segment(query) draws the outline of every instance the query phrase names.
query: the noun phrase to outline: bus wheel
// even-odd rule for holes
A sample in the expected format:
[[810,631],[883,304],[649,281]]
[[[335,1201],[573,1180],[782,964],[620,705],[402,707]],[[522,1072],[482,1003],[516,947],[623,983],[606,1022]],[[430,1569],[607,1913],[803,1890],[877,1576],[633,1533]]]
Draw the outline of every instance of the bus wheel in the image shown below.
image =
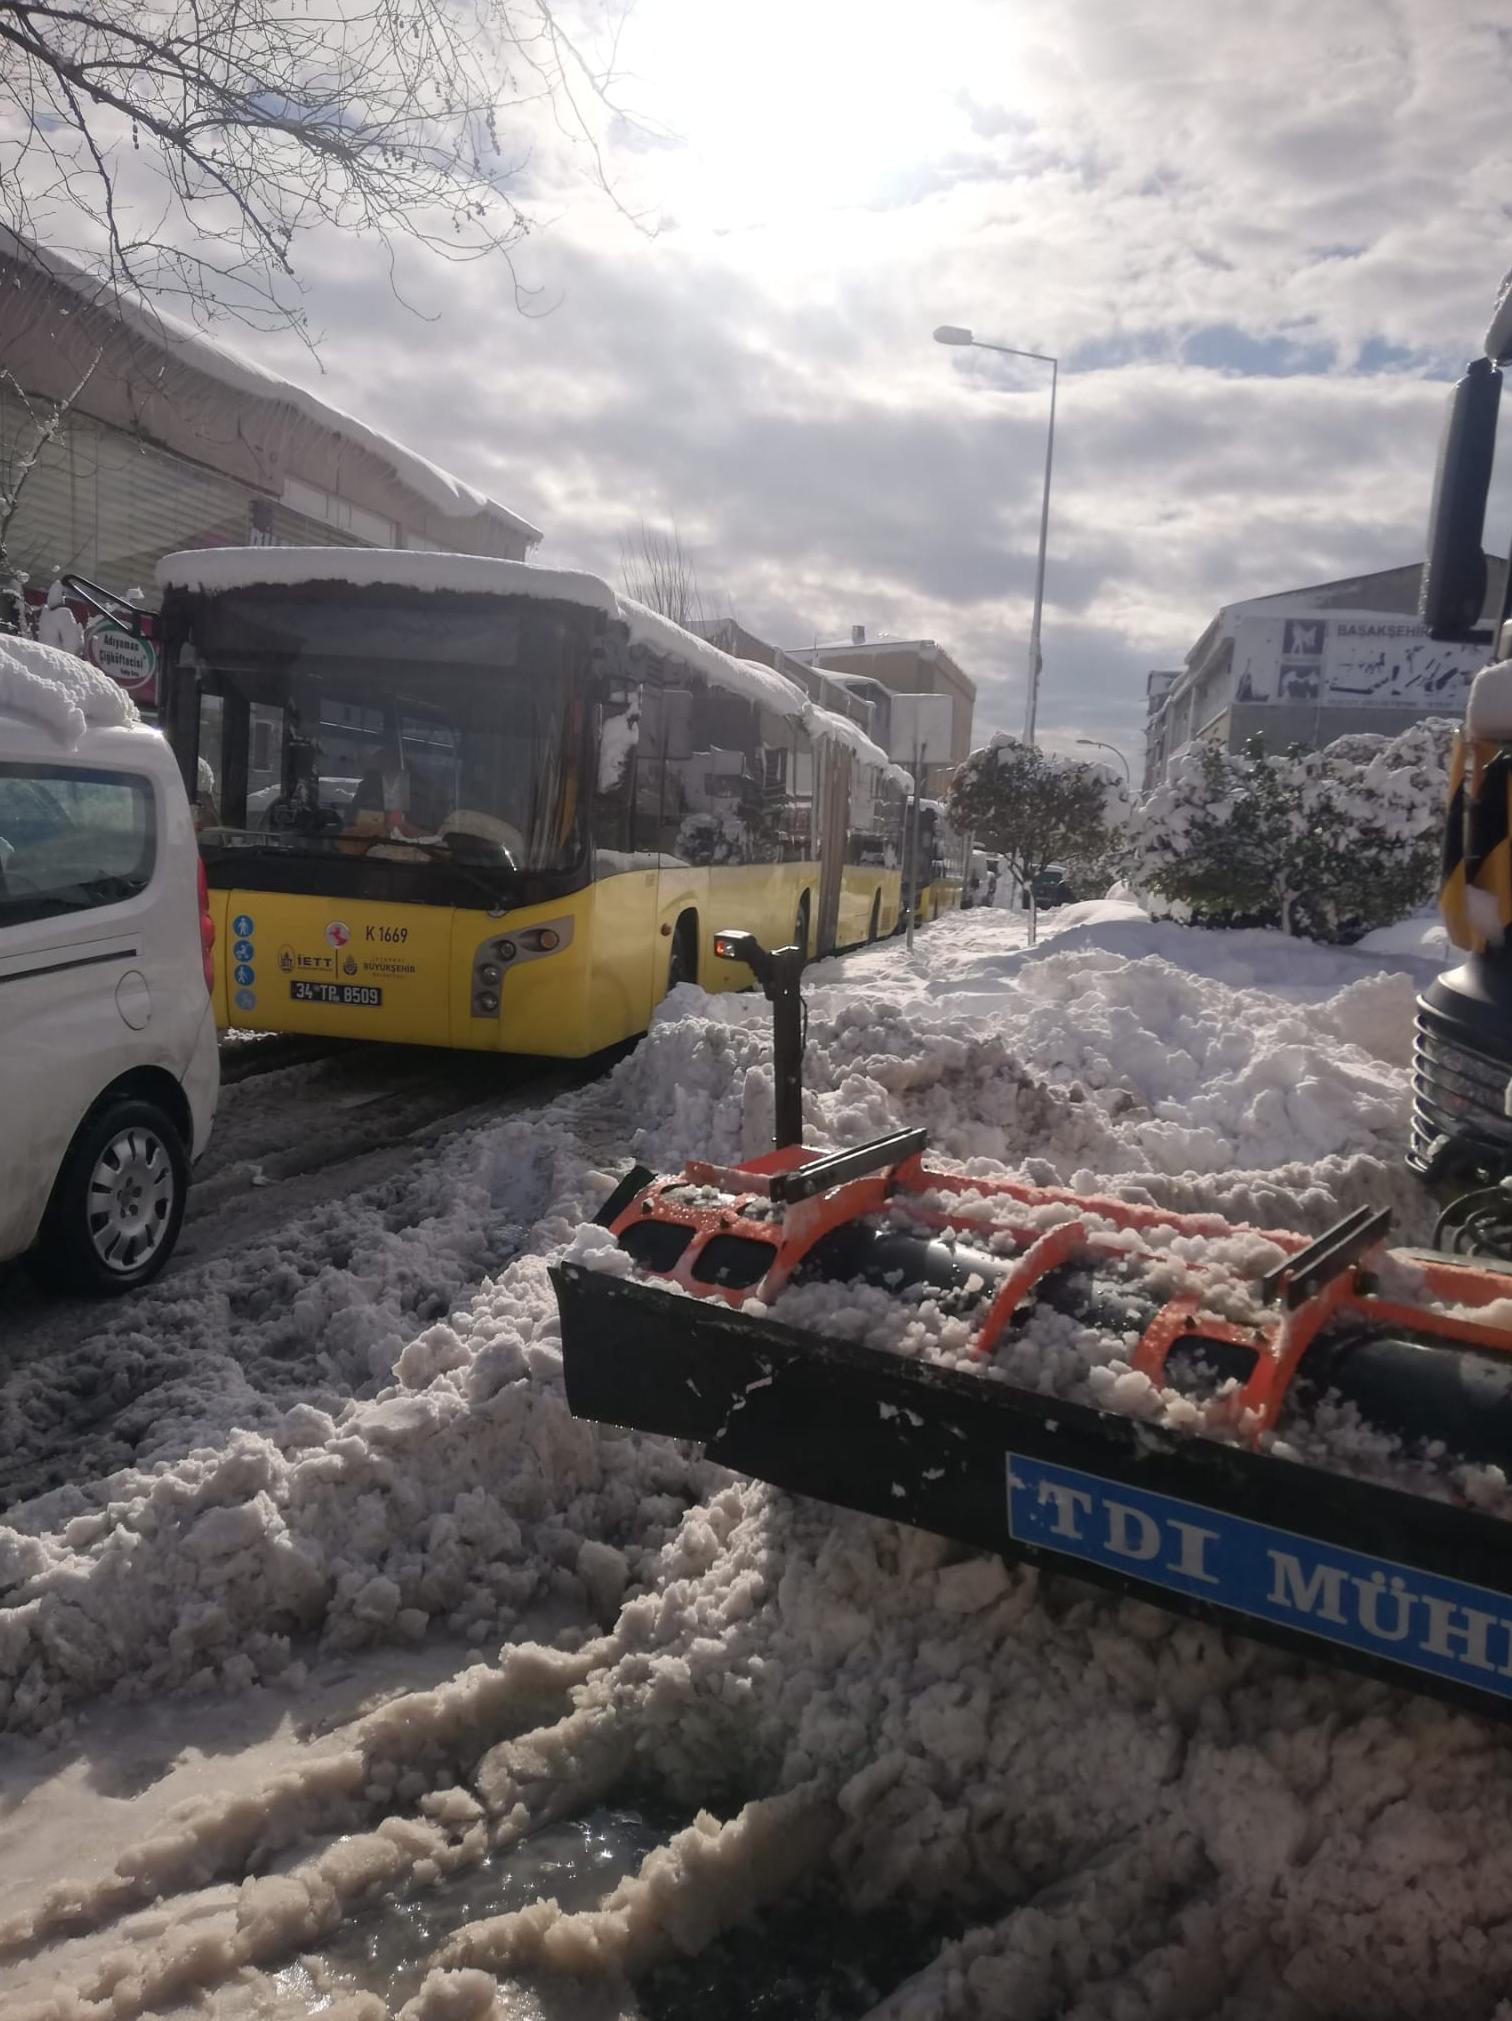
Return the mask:
[[874,897],[871,909],[867,939],[869,944],[876,942],[880,933],[881,901],[881,893],[877,892]]
[[678,921],[673,937],[669,958],[665,993],[670,994],[680,983],[697,981],[698,963],[697,956],[696,923],[692,914],[686,914]]
[[795,916],[793,935],[793,943],[802,950],[805,962],[809,959],[811,922],[810,899],[808,892],[804,892],[800,899]]

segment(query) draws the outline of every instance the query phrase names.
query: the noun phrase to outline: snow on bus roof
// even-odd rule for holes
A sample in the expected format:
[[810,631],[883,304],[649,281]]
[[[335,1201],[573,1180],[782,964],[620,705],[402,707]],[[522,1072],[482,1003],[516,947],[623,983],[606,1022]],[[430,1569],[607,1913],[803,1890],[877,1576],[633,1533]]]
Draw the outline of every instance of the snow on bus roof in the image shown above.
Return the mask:
[[829,738],[849,748],[864,761],[882,768],[888,777],[908,791],[912,792],[912,780],[906,771],[889,760],[885,751],[853,721],[810,701],[805,712],[805,720],[812,735]]
[[111,677],[74,654],[18,636],[4,636],[0,638],[0,717],[19,718],[44,727],[66,747],[76,746],[90,727],[132,727],[140,722],[139,712],[129,695]]
[[485,592],[567,600],[617,615],[619,602],[610,586],[590,574],[492,557],[414,549],[396,550],[342,547],[216,547],[170,553],[156,565],[158,586],[213,593],[247,587],[290,587],[322,582],[360,587],[391,586],[427,592]]
[[156,569],[159,587],[211,593],[249,587],[294,586],[322,582],[360,587],[391,586],[426,592],[480,592],[574,602],[623,621],[632,642],[697,667],[712,684],[779,714],[802,721],[814,736],[831,738],[907,783],[907,777],[857,725],[811,702],[797,686],[771,667],[735,658],[588,573],[490,557],[416,550],[252,547],[181,551],[164,557]]

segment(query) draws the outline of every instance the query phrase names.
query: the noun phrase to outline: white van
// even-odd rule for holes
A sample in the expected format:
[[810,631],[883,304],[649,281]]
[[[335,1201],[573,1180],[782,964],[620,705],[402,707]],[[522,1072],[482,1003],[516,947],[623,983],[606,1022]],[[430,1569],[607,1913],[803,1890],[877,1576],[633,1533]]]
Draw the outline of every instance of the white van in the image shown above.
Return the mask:
[[210,1000],[212,929],[189,802],[169,747],[110,678],[69,653],[0,635],[0,1262],[28,1252],[37,1274],[56,1289],[113,1294],[144,1284],[166,1264],[180,1230],[190,1165],[208,1141],[219,1085],[217,1041]]

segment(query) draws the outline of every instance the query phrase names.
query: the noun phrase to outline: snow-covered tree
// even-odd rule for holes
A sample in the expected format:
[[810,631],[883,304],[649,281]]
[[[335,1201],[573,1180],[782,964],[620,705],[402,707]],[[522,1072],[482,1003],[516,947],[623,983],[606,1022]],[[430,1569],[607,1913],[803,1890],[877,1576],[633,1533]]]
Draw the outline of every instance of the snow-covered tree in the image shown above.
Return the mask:
[[1125,843],[1125,876],[1146,902],[1204,925],[1264,925],[1316,940],[1346,943],[1412,912],[1434,893],[1443,821],[1448,751],[1455,724],[1437,719],[1420,722],[1395,738],[1354,734],[1320,750],[1266,755],[1256,743],[1242,754],[1208,744],[1196,745],[1176,761],[1169,779],[1146,796],[1131,816]]
[[952,776],[947,795],[947,813],[955,829],[971,833],[975,847],[997,852],[1008,872],[1027,890],[1052,863],[1062,865],[1075,881],[1078,870],[1088,871],[1107,857],[1112,835],[1124,811],[1122,788],[1104,766],[1050,753],[999,732],[984,746],[972,752]]

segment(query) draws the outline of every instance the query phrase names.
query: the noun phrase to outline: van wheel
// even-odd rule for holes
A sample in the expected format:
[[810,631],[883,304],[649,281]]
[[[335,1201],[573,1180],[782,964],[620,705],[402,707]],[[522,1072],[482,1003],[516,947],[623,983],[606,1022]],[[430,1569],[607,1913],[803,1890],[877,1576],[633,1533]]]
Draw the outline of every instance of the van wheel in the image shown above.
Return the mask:
[[169,1117],[151,1101],[125,1097],[108,1102],[85,1118],[66,1155],[44,1218],[32,1264],[36,1272],[51,1289],[99,1295],[123,1294],[150,1281],[166,1265],[177,1239],[185,1207],[189,1170],[185,1145]]
[[811,917],[809,893],[805,892],[800,898],[795,917],[793,937],[793,944],[801,949],[805,963],[809,960],[810,952]]
[[868,943],[874,943],[878,940],[880,932],[881,902],[881,895],[879,891],[874,897],[872,904],[867,937]]

